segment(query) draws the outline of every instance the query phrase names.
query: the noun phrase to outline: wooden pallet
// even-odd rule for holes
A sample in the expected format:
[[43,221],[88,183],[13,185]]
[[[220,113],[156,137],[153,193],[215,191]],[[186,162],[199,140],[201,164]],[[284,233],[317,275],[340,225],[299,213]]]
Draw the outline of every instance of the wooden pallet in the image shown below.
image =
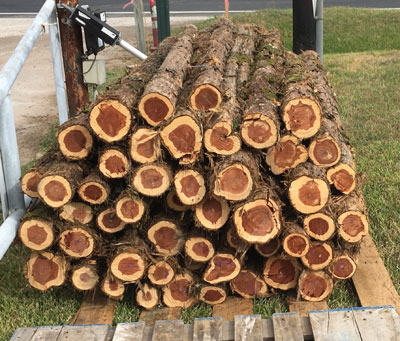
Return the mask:
[[225,321],[220,317],[196,319],[194,324],[184,324],[182,320],[161,320],[156,322],[154,326],[147,326],[145,322],[129,323],[118,324],[115,330],[106,325],[43,327],[19,328],[10,340],[14,341],[19,340],[23,341],[34,340],[59,341],[76,340],[119,341],[227,341],[234,340],[261,341],[265,340],[286,341],[302,341],[306,340],[327,341],[333,340],[337,341],[348,340],[355,341],[400,340],[400,318],[394,307],[374,307],[372,308],[362,308],[344,309],[310,312],[308,317],[301,317],[297,312],[278,314],[274,314],[271,319],[261,319],[261,315],[236,315],[233,321]]

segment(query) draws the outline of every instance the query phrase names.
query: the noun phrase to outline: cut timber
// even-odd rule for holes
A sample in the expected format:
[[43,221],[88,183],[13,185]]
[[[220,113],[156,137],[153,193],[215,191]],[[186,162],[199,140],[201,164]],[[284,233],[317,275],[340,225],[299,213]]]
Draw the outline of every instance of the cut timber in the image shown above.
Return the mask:
[[139,221],[143,216],[146,210],[146,206],[143,200],[137,196],[129,194],[128,192],[123,192],[117,199],[115,205],[115,211],[117,215],[123,222],[128,223],[134,223]]
[[330,191],[326,179],[324,171],[318,167],[306,162],[305,164],[299,166],[288,175],[288,179],[290,180],[289,191],[289,199],[294,208],[298,211],[305,214],[315,213],[323,208],[327,203],[330,195]]
[[71,275],[71,281],[74,287],[79,290],[83,291],[94,290],[97,285],[99,278],[95,264],[88,263],[80,265],[74,268]]
[[91,222],[93,218],[92,208],[84,203],[72,202],[63,206],[60,210],[59,217],[64,220],[73,223],[79,223],[85,225]]
[[52,287],[61,285],[65,282],[67,267],[67,263],[64,258],[53,254],[48,252],[44,252],[38,253],[33,251],[27,263],[26,270],[26,275],[31,286],[41,291],[45,291]]
[[192,276],[188,273],[176,275],[174,279],[165,287],[163,289],[163,301],[165,305],[171,308],[181,307],[186,309],[190,307],[196,301],[194,297],[191,296],[191,288],[194,284],[194,280]]
[[171,221],[165,220],[161,220],[151,226],[147,232],[147,236],[149,241],[153,244],[158,253],[167,256],[173,256],[180,252],[184,244],[184,240],[182,231],[176,224]]
[[90,132],[88,122],[88,118],[87,114],[83,113],[73,117],[63,124],[62,124],[58,130],[57,138],[59,149],[63,155],[67,158],[71,160],[78,160],[85,159],[89,154],[93,146],[93,138]]
[[273,256],[279,249],[281,245],[281,242],[280,238],[275,238],[266,243],[258,244],[254,245],[255,250],[262,256],[266,258],[269,257]]
[[146,87],[138,106],[140,115],[152,126],[157,126],[163,121],[167,119],[173,114],[178,97],[180,91],[185,78],[187,69],[190,65],[190,61],[193,51],[192,43],[197,34],[197,28],[189,24],[179,36],[175,44],[171,49],[160,67]]
[[302,228],[295,223],[284,223],[284,232],[283,243],[282,241],[284,251],[289,255],[297,258],[305,256],[309,252],[310,243],[309,239],[307,235]]
[[155,162],[160,156],[161,151],[160,146],[160,142],[159,137],[157,132],[151,129],[147,128],[139,128],[132,133],[130,141],[130,155],[133,160],[142,164],[147,163]]
[[277,175],[281,174],[287,170],[295,168],[300,164],[306,162],[308,158],[308,154],[306,149],[300,142],[297,138],[291,135],[284,135],[279,141],[276,145],[268,150],[266,158],[266,162],[270,167],[273,174]]
[[342,253],[334,253],[334,256],[332,261],[329,267],[329,271],[332,275],[333,277],[338,279],[342,279],[342,280],[351,278],[354,274],[356,270],[356,265],[355,261],[349,254],[345,252],[340,252]]
[[174,210],[174,211],[183,212],[188,210],[189,208],[190,210],[190,206],[184,205],[180,200],[175,190],[171,190],[166,197],[166,203],[168,208]]
[[228,220],[230,211],[228,203],[224,199],[213,196],[206,196],[203,201],[196,206],[195,214],[197,222],[203,227],[209,230],[217,230],[221,228]]
[[38,198],[39,196],[38,189],[38,185],[41,177],[41,173],[38,168],[33,168],[27,172],[22,176],[21,181],[21,188],[23,192],[27,195],[32,198]]
[[317,270],[321,270],[327,267],[331,263],[333,255],[333,251],[331,246],[327,243],[323,243],[313,242],[310,246],[308,251],[306,255],[301,258],[303,265],[310,269],[315,271]]
[[199,203],[203,198],[206,192],[206,188],[204,179],[202,174],[196,171],[191,169],[181,170],[176,173],[174,177],[174,182],[176,190],[176,193],[182,203],[186,205],[194,205]]
[[195,158],[200,152],[202,144],[202,134],[201,125],[195,115],[188,111],[185,110],[180,112],[164,126],[160,132],[160,136],[164,145],[175,159],[179,159],[185,157]]
[[61,250],[62,250],[69,256],[73,258],[78,258],[89,257],[93,252],[95,245],[95,237],[93,232],[88,229],[83,227],[76,226],[67,229],[60,234],[58,243]]
[[114,148],[108,148],[100,154],[98,167],[100,171],[105,177],[114,179],[118,178],[122,178],[127,175],[130,169],[130,162],[125,154],[121,150]]
[[136,303],[140,306],[148,310],[152,310],[153,309],[159,304],[160,300],[160,296],[159,292],[156,288],[152,287],[146,283],[137,291],[136,296]]
[[125,282],[134,282],[140,280],[144,275],[146,268],[146,262],[144,258],[137,252],[136,253],[136,248],[127,248],[123,251],[118,253],[112,260],[109,268],[111,273],[117,278]]
[[46,173],[42,176],[38,185],[38,192],[41,199],[49,206],[56,208],[63,206],[71,200],[75,192],[77,185],[77,183],[81,181],[83,174],[82,169],[76,164],[64,162],[52,164]]
[[[204,145],[207,151],[215,153],[221,155],[231,155],[239,151],[241,147],[241,142],[240,137],[236,134],[232,134],[232,126],[231,122],[218,122],[211,129],[207,129],[204,134]],[[218,117],[221,115],[218,113]]]
[[103,231],[107,233],[115,233],[120,231],[124,229],[126,224],[118,217],[114,209],[112,208],[108,208],[102,211],[101,211],[97,217],[97,226]]
[[175,271],[171,265],[168,262],[164,261],[159,261],[154,264],[150,265],[148,269],[147,276],[151,283],[157,286],[164,286],[170,283],[175,276]]
[[78,193],[81,199],[91,204],[100,204],[104,202],[108,197],[110,193],[110,188],[108,184],[101,178],[99,173],[95,172],[92,172],[82,181],[78,189]]
[[238,236],[235,226],[233,224],[229,224],[231,225],[226,232],[226,245],[235,250],[236,255],[242,254],[246,252],[250,248],[250,244],[245,241]]
[[304,270],[301,275],[299,279],[299,291],[302,298],[308,301],[322,301],[329,296],[333,289],[333,281],[331,277],[322,271],[316,271]]
[[102,282],[101,287],[101,291],[109,297],[116,300],[120,300],[124,297],[123,296],[125,290],[125,286],[124,283],[120,280],[116,278],[110,273],[108,272],[105,276]]
[[[223,321],[233,321],[238,313],[245,315],[251,315],[254,313],[253,300],[251,299],[244,299],[241,297],[227,297],[227,299],[221,304],[213,306],[213,314],[212,312],[213,317],[222,317]],[[232,332],[232,340],[234,339]]]
[[315,302],[306,301],[298,300],[292,299],[294,300],[288,300],[289,306],[289,311],[292,312],[298,312],[301,317],[308,317],[310,311],[316,311],[329,310],[328,304],[327,304],[326,300]]
[[356,185],[356,172],[350,165],[342,163],[332,168],[327,171],[327,178],[330,184],[333,184],[335,188],[344,194],[349,194],[355,189]]
[[217,253],[210,261],[208,266],[205,272],[204,271],[203,279],[207,282],[211,284],[216,284],[229,281],[235,278],[239,273],[241,269],[241,266],[238,260],[232,254],[226,253]]
[[148,164],[138,168],[135,172],[132,178],[132,184],[135,189],[142,194],[148,196],[153,197],[160,196],[167,191],[170,186],[171,182],[171,174],[169,166],[160,164]]
[[323,213],[316,213],[305,217],[303,224],[304,229],[307,234],[314,239],[321,241],[326,241],[333,237],[336,230],[335,228],[335,224],[332,218],[327,215]]
[[132,118],[129,109],[117,100],[104,100],[94,106],[90,113],[89,120],[90,126],[95,134],[102,140],[108,143],[119,141],[123,139],[129,132],[131,125]]
[[219,304],[224,302],[227,296],[227,293],[225,289],[221,287],[215,286],[206,286],[206,285],[201,287],[199,295],[199,299],[207,304],[212,305],[214,305]]
[[211,243],[209,239],[202,237],[191,237],[186,240],[185,245],[185,254],[191,259],[196,262],[206,262],[211,259],[214,255],[215,251],[213,244]]
[[270,287],[282,290],[288,290],[296,287],[300,271],[299,265],[296,259],[288,256],[274,256],[269,258],[265,264],[263,274],[264,280]]
[[258,298],[267,296],[267,286],[265,282],[252,271],[248,270],[242,269],[239,273],[237,277],[230,281],[230,285],[233,292],[238,294],[244,298],[252,298],[256,297]]

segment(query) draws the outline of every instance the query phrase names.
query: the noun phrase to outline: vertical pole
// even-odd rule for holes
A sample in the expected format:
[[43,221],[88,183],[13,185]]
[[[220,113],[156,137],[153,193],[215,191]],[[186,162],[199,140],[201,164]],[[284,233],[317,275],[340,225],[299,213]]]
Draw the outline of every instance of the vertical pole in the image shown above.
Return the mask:
[[316,18],[315,16],[316,24],[316,51],[319,55],[322,63],[323,61],[323,12],[324,4],[323,0],[317,0],[316,13]]
[[143,1],[141,0],[134,0],[133,3],[134,12],[136,28],[136,36],[137,44],[138,48],[141,52],[146,53],[146,44],[145,31],[143,15],[144,10],[143,9]]
[[68,120],[68,108],[66,98],[66,94],[62,62],[62,58],[58,28],[55,7],[50,17],[49,31],[50,39],[50,44],[53,66],[53,73],[55,85],[57,102],[59,117],[59,121],[60,125]]
[[158,26],[157,9],[155,4],[155,0],[149,0],[150,9],[152,25],[153,43],[153,47],[157,47],[159,45],[158,36]]
[[25,208],[24,197],[20,187],[20,181],[21,173],[17,142],[12,104],[9,96],[7,96],[0,108],[0,145],[2,146],[1,155],[4,174],[5,184],[8,202],[9,212],[2,212],[5,219],[13,210]]
[[312,0],[292,0],[293,10],[293,51],[296,53],[301,53],[301,51],[310,50],[316,50],[316,21],[314,20],[314,16],[313,5]]
[[169,0],[156,0],[157,11],[158,19],[158,38],[159,42],[160,42],[167,37],[170,36],[170,25],[169,4]]
[[8,204],[7,191],[5,183],[4,172],[3,167],[1,153],[0,155],[0,194],[2,214],[3,221],[4,221],[7,215],[8,210],[9,212]]
[[[83,81],[82,67],[83,44],[81,27],[76,24],[70,23],[68,19],[70,13],[66,10],[62,8],[57,9],[59,24],[60,36],[63,58],[69,111],[70,117],[75,115],[88,103],[88,90]],[[78,0],[57,0],[57,1],[68,5],[73,8],[80,3]]]

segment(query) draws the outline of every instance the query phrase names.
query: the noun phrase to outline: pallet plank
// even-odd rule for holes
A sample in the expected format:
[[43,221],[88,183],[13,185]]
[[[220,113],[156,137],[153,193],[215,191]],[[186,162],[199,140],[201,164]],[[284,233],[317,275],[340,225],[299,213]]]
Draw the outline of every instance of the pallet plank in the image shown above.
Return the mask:
[[36,332],[38,328],[36,327],[21,327],[23,328],[18,328],[14,333],[11,338],[10,341],[24,340],[31,340],[31,339],[34,335]]
[[193,341],[218,341],[222,340],[222,317],[216,318],[196,318],[194,322]]
[[362,306],[365,307],[372,306],[393,305],[400,313],[400,298],[396,290],[380,256],[370,236],[368,235],[364,237],[364,238],[362,243],[357,265],[357,269],[352,279]]
[[272,315],[273,328],[274,332],[275,341],[304,341],[303,332],[299,313],[295,312],[288,313],[276,313]]
[[115,330],[114,336],[112,340],[115,341],[141,341],[143,338],[144,331],[145,327],[145,323],[143,322],[138,322],[136,323],[122,323],[118,324]]
[[107,341],[109,334],[111,331],[109,325],[105,324],[101,325],[87,325],[81,326],[77,325],[71,326],[64,326],[61,331],[56,341],[77,341],[81,340],[90,341]]
[[263,332],[261,315],[236,315],[234,321],[235,336],[234,341],[263,341]]
[[52,326],[48,327],[39,327],[36,332],[31,339],[31,341],[56,341],[58,338],[61,331],[63,327],[61,326]]
[[170,308],[164,307],[166,308],[153,309],[155,310],[147,311],[142,311],[142,312],[139,317],[139,322],[145,322],[146,326],[150,327],[155,325],[156,321],[163,320],[179,320],[181,312],[181,308]]
[[291,301],[289,304],[289,311],[292,312],[298,312],[300,316],[302,316],[307,317],[309,312],[312,311],[318,311],[327,310],[329,309],[328,305],[326,301],[315,302],[301,301]]
[[243,315],[253,315],[253,300],[236,297],[228,297],[222,304],[214,305],[213,310],[212,317],[222,317],[223,321],[234,321],[236,315],[239,313]]
[[184,330],[184,324],[182,320],[162,320],[156,322],[154,328],[152,339],[152,341],[174,341],[183,340]]

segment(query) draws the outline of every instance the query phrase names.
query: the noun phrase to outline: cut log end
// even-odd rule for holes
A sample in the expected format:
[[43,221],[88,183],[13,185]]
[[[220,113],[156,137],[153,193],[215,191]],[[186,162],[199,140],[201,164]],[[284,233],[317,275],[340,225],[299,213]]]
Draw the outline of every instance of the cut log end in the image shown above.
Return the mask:
[[241,270],[237,277],[231,280],[230,284],[232,291],[238,294],[244,298],[248,298],[248,299],[257,297],[258,298],[267,296],[267,287],[266,283],[253,272],[248,270]]
[[107,273],[103,281],[102,282],[101,289],[104,294],[105,294],[109,297],[115,300],[120,300],[123,298],[124,290],[125,292],[125,287],[124,283],[120,280],[116,278],[109,273]]
[[128,223],[135,223],[141,220],[144,214],[145,210],[145,205],[143,201],[138,197],[123,196],[117,199],[115,207],[115,211],[117,215],[123,222]]
[[46,249],[52,245],[54,241],[54,234],[52,224],[51,222],[43,219],[29,219],[22,222],[20,226],[19,232],[19,236],[23,244],[30,249],[36,251],[41,251]]
[[369,226],[367,218],[363,213],[356,211],[347,211],[339,216],[338,221],[339,228],[338,232],[340,237],[344,240],[350,243],[356,243],[360,242],[363,236],[367,235],[369,230]]
[[173,256],[180,252],[184,244],[184,240],[182,232],[177,225],[170,221],[165,220],[161,220],[155,224],[150,227],[147,233],[148,239],[154,246],[159,253],[166,256]]
[[231,155],[237,152],[241,149],[241,140],[239,136],[235,134],[232,134],[232,126],[231,122],[219,122],[211,129],[207,129],[204,134],[204,145],[207,151],[221,155]]
[[236,277],[239,273],[241,269],[241,266],[238,260],[233,255],[229,254],[221,253],[217,253],[210,261],[208,266],[204,274],[203,279],[207,282],[211,284],[216,284],[229,281]]
[[196,262],[206,262],[211,259],[214,255],[215,251],[213,244],[207,239],[202,237],[192,237],[187,239],[185,243],[185,252],[187,256],[191,259]]
[[329,270],[333,277],[342,280],[351,278],[354,274],[356,270],[356,263],[348,254],[344,253],[335,256],[329,267]]
[[93,146],[93,138],[89,131],[85,126],[79,125],[72,125],[63,130],[59,133],[57,138],[60,152],[66,157],[71,160],[78,160],[85,159],[89,154]]
[[139,254],[135,252],[128,251],[119,253],[112,261],[110,266],[110,270],[114,277],[126,282],[134,282],[142,278],[145,272],[146,266],[146,262]]
[[152,165],[146,165],[139,168],[134,175],[132,179],[132,183],[135,189],[142,194],[147,196],[154,197],[159,196],[166,192],[170,186],[171,180],[171,176],[170,172],[168,168],[161,165],[154,164]]
[[306,149],[299,141],[295,136],[287,135],[282,137],[276,145],[268,150],[266,158],[266,162],[270,167],[272,172],[276,175],[282,174],[284,172],[289,169],[292,169],[296,167],[301,163],[306,162],[308,158],[308,154]]
[[312,178],[305,176],[301,176],[295,180],[290,183],[289,190],[289,198],[294,208],[298,211],[305,214],[314,213],[322,209],[326,204],[329,198],[330,191],[328,186],[326,182],[320,179]]
[[152,126],[158,126],[162,122],[168,119],[173,113],[174,107],[170,100],[166,97],[160,94],[156,93],[149,93],[141,98],[139,105],[139,111],[140,115],[144,118],[147,123]]
[[107,100],[99,103],[90,111],[89,123],[92,129],[97,136],[104,141],[109,143],[122,140],[128,133],[130,129],[132,119],[129,109],[119,102],[115,100]]
[[260,255],[266,258],[270,257],[277,253],[280,248],[281,244],[281,240],[279,238],[275,238],[266,243],[260,244],[255,244],[254,248]]
[[299,274],[299,266],[295,258],[287,256],[273,256],[267,260],[263,272],[264,280],[270,287],[283,290],[288,290],[296,287]]
[[151,265],[148,269],[147,277],[148,277],[152,284],[159,286],[164,286],[170,283],[174,277],[175,275],[175,271],[170,264],[165,261],[160,261],[156,263]]
[[317,240],[322,241],[326,241],[330,239],[334,235],[335,231],[335,224],[332,218],[322,213],[318,213],[307,216],[304,220],[303,224],[305,232],[311,237]]
[[139,163],[150,163],[156,161],[160,157],[161,151],[160,147],[160,143],[157,132],[151,129],[145,128],[140,128],[131,135],[130,146],[130,154],[133,160]]
[[167,207],[175,211],[182,212],[186,211],[191,208],[189,207],[191,206],[184,205],[181,201],[176,193],[175,189],[174,191],[169,192],[166,198],[166,201]]
[[88,264],[84,264],[86,265],[79,266],[73,270],[71,277],[71,281],[74,287],[79,290],[83,291],[94,290],[97,285],[99,281],[99,277],[95,266]]
[[222,288],[215,286],[202,286],[200,290],[199,297],[199,299],[207,304],[212,305],[220,304],[224,302],[227,296],[226,290]]
[[186,205],[194,205],[200,202],[203,198],[206,192],[206,188],[204,179],[202,175],[197,171],[187,169],[189,170],[182,170],[176,173],[174,177],[174,182],[176,190],[176,193],[182,203]]
[[33,252],[30,257],[27,263],[27,270],[26,275],[31,286],[41,291],[45,291],[52,287],[61,285],[65,282],[66,274],[67,264],[64,258],[60,257],[48,252],[43,252],[39,253]]
[[303,299],[310,301],[321,301],[327,298],[331,293],[333,289],[333,281],[331,277],[324,272],[320,271],[315,272],[305,270],[307,271],[303,271],[299,279],[299,291]]
[[215,180],[214,191],[214,195],[222,197],[228,200],[237,201],[245,200],[251,192],[253,187],[253,180],[250,172],[248,168],[242,164],[237,163],[227,167],[217,174],[217,179]]
[[93,215],[91,207],[83,203],[72,202],[63,206],[60,210],[59,217],[64,220],[73,223],[79,223],[85,225],[91,222],[93,218]]
[[153,309],[159,304],[160,300],[160,296],[159,291],[155,288],[145,283],[138,291],[136,295],[136,303],[147,310],[151,310]]
[[163,301],[166,306],[171,308],[180,307],[186,309],[190,307],[195,302],[195,298],[190,295],[190,289],[194,282],[192,276],[187,273],[183,273],[175,276],[175,277],[167,286],[163,288]]
[[21,188],[23,192],[27,195],[32,198],[38,198],[39,196],[38,189],[38,185],[40,181],[41,176],[39,172],[35,170],[31,170],[24,174],[24,175],[21,179]]
[[190,104],[193,110],[207,111],[208,110],[216,110],[220,105],[222,101],[222,97],[220,91],[212,85],[207,84],[199,86],[195,89],[190,97]]
[[283,113],[282,117],[288,131],[290,131],[295,136],[302,139],[309,138],[313,136],[317,133],[321,126],[321,108],[317,102],[309,98],[298,98],[289,101],[283,109]]
[[306,255],[301,258],[303,265],[310,269],[315,271],[324,269],[331,263],[333,255],[333,251],[331,246],[326,243],[318,243],[316,242],[311,244],[308,251]]
[[295,233],[289,233],[283,240],[283,248],[287,254],[293,257],[299,258],[304,256],[308,253],[310,245],[310,244],[309,240],[305,234]]
[[110,149],[105,150],[100,156],[99,161],[99,165],[98,167],[100,171],[105,177],[114,179],[118,178],[122,178],[127,175],[130,169],[130,163],[127,157],[120,150],[116,149]]
[[41,199],[49,206],[54,208],[58,208],[64,205],[70,201],[74,193],[70,183],[67,179],[62,176],[56,175],[50,175],[42,178],[38,185],[38,192]]
[[236,209],[234,215],[234,225],[235,223],[237,233],[241,238],[250,243],[266,243],[276,237],[281,228],[280,217],[280,211],[277,204],[271,199],[267,200],[263,199],[258,199],[260,200],[251,201]]
[[124,229],[126,224],[118,217],[114,209],[113,208],[109,208],[99,213],[98,217],[97,215],[97,226],[103,231],[107,233],[115,233],[120,231]]
[[332,168],[327,171],[327,178],[330,184],[333,184],[336,189],[344,194],[349,194],[355,189],[356,185],[356,173],[354,169],[350,165],[346,164],[340,164]]
[[341,149],[339,143],[334,139],[329,136],[328,137],[324,137],[313,140],[310,145],[308,153],[310,158],[313,162],[317,166],[325,168],[333,166],[338,163],[341,157]]
[[272,146],[277,143],[278,137],[278,128],[273,120],[266,116],[252,115],[246,117],[241,127],[241,135],[244,142],[251,147],[258,149],[263,149],[268,148]]
[[92,253],[94,249],[94,240],[92,235],[86,230],[82,228],[78,227],[74,227],[64,231],[60,234],[59,239],[59,247],[69,256],[73,258],[78,258],[89,257]]
[[108,198],[109,192],[109,187],[104,185],[103,183],[94,181],[88,181],[81,185],[78,190],[78,193],[81,199],[91,204],[102,204]]
[[198,222],[205,228],[211,230],[217,230],[221,228],[228,220],[230,211],[228,203],[224,199],[212,196],[207,196],[203,201],[196,206],[195,214]]

